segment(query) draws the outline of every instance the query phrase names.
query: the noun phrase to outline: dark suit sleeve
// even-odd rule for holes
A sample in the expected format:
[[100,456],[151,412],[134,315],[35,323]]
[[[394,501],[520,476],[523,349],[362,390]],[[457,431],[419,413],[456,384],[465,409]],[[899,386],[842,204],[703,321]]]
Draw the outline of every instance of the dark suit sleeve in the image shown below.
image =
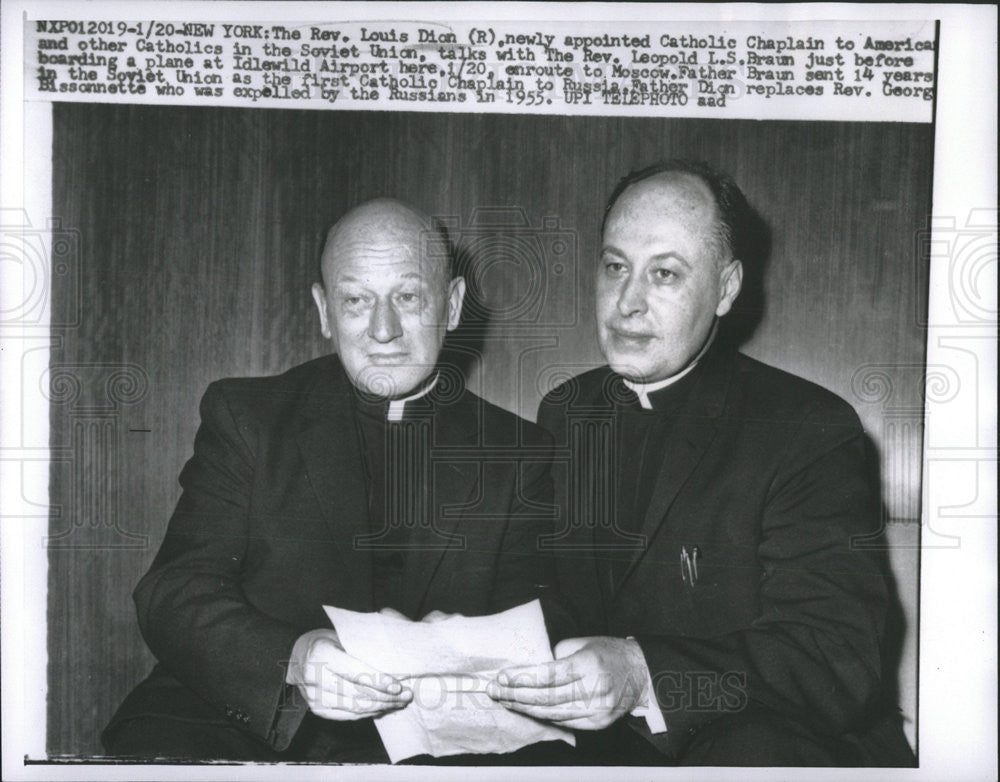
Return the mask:
[[[566,612],[573,617],[572,631],[567,630],[565,637],[576,637],[602,634],[605,628],[601,602],[596,582],[594,553],[588,550],[590,529],[578,524],[565,500],[568,496],[569,465],[564,458],[554,457],[552,472],[555,515],[550,529],[552,541],[547,550],[555,569],[557,582]],[[565,387],[561,387],[541,401],[537,418],[538,424],[554,442],[554,453],[565,452],[568,444],[566,404],[551,401],[550,396],[564,396]]]
[[254,433],[246,424],[240,426],[227,403],[224,384],[214,383],[207,389],[201,404],[202,422],[195,439],[194,453],[179,476],[183,492],[171,520],[163,543],[150,569],[133,592],[141,631],[152,652],[178,680],[224,713],[237,726],[281,749],[286,748],[304,713],[304,705],[288,708],[289,690],[284,684],[287,660],[298,634],[295,628],[261,612],[248,603],[240,587],[248,541],[248,512],[255,468]]
[[672,753],[704,722],[744,706],[748,700],[764,705],[827,734],[839,734],[855,726],[878,688],[880,676],[879,645],[887,599],[883,573],[869,554],[852,546],[852,537],[873,530],[873,493],[865,466],[863,434],[854,412],[841,403],[844,409],[814,411],[803,420],[788,447],[766,497],[757,556],[761,569],[759,614],[748,629],[710,638],[655,635],[637,637],[652,675],[657,698],[669,731],[652,738],[665,752]]
[[551,471],[552,452],[551,437],[535,428],[535,443],[530,448],[528,457],[520,460],[508,513],[508,523],[498,560],[497,577],[491,601],[492,611],[499,611],[519,605],[536,598],[540,600],[550,640],[553,645],[564,638],[578,634],[578,625],[576,617],[565,597],[560,593],[553,558],[540,544],[553,530],[553,487]]

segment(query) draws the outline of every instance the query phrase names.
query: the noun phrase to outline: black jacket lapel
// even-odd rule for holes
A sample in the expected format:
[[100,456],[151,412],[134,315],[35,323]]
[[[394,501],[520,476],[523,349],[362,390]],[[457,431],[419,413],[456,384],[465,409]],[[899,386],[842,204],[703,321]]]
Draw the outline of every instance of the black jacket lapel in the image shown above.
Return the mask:
[[577,495],[569,502],[575,513],[588,515],[575,519],[589,539],[585,557],[589,557],[597,577],[605,616],[611,605],[615,589],[615,572],[622,570],[620,563],[638,555],[646,546],[645,535],[624,529],[617,518],[616,485],[620,466],[616,457],[617,405],[630,395],[619,376],[606,367],[604,372],[597,376],[588,396],[575,404],[576,414],[588,419],[584,425],[590,431],[577,437],[587,437],[588,442],[578,442],[571,458],[577,471]]
[[407,552],[404,583],[408,585],[405,613],[418,620],[425,610],[422,604],[446,550],[463,550],[466,544],[460,525],[465,516],[462,508],[474,503],[473,492],[480,483],[480,468],[481,452],[475,446],[481,439],[482,415],[478,408],[479,399],[464,390],[455,402],[436,401],[433,416],[431,450],[431,479],[430,528],[420,538],[422,545],[415,546]]
[[614,588],[619,590],[651,548],[654,539],[666,521],[667,513],[684,484],[702,458],[717,432],[720,418],[725,406],[734,361],[730,351],[720,348],[706,355],[704,370],[694,384],[686,401],[677,412],[665,446],[663,459],[643,522],[641,533],[647,538],[645,547],[635,553]]
[[369,550],[358,550],[355,540],[370,533],[365,477],[362,462],[361,448],[353,416],[349,382],[336,358],[332,357],[308,393],[303,408],[303,421],[297,440],[311,485],[326,518],[351,585],[352,606],[360,610],[370,609],[372,600],[372,563]]

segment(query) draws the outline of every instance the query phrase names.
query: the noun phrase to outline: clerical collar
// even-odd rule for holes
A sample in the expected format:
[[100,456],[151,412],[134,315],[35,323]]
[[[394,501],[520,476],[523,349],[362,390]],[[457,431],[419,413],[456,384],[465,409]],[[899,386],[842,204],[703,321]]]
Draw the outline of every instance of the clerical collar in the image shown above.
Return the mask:
[[387,420],[396,422],[404,420],[404,411],[406,403],[414,401],[423,397],[429,393],[435,386],[438,380],[438,375],[436,372],[428,383],[427,382],[415,392],[406,397],[401,399],[389,400],[387,415]]
[[695,357],[684,369],[672,376],[662,380],[651,383],[642,383],[622,378],[625,385],[637,395],[641,407],[646,410],[652,410],[653,406],[649,398],[650,394],[673,385],[691,373],[708,350],[714,340],[717,328],[714,324],[711,332],[703,347]]
[[[369,418],[378,421],[400,422],[404,419],[407,406],[427,396],[434,388],[438,381],[439,373],[434,373],[422,383],[413,391],[404,397],[396,398],[379,397],[358,388],[354,388],[355,403],[357,410]],[[430,400],[421,402],[419,406],[426,406]]]

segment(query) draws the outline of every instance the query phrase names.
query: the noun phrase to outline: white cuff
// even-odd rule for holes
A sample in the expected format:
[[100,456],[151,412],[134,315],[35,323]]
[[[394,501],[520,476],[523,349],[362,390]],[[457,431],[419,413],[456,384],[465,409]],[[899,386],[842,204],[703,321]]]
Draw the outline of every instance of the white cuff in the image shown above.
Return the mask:
[[[644,668],[646,680],[644,689],[638,705],[630,712],[631,716],[645,719],[647,727],[652,734],[665,733],[667,728],[663,715],[659,708],[655,695],[651,674],[644,658]],[[633,636],[627,640],[636,640]]]

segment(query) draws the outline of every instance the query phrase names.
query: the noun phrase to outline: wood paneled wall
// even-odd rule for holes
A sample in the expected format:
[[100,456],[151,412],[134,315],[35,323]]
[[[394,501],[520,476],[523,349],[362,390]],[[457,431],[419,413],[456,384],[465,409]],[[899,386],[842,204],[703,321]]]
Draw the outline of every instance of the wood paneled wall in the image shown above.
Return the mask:
[[[918,519],[921,389],[925,334],[919,325],[926,301],[918,240],[929,214],[933,128],[913,125],[324,112],[57,104],[54,108],[54,213],[70,241],[53,274],[54,345],[48,382],[52,403],[52,505],[49,590],[49,750],[51,754],[99,754],[99,732],[127,692],[148,672],[152,659],[137,630],[130,592],[154,556],[179,493],[176,477],[191,450],[200,395],[209,381],[224,376],[275,373],[325,352],[309,293],[324,229],[349,207],[372,197],[391,194],[444,218],[466,249],[466,270],[478,298],[455,345],[468,360],[469,385],[490,400],[533,419],[539,397],[558,379],[598,364],[590,293],[603,203],[616,181],[628,171],[671,156],[699,157],[733,174],[772,231],[761,321],[743,349],[751,355],[815,380],[854,403],[883,458],[885,504],[895,521]],[[917,578],[912,565],[896,577],[911,591]],[[888,409],[907,412],[887,422]]]

